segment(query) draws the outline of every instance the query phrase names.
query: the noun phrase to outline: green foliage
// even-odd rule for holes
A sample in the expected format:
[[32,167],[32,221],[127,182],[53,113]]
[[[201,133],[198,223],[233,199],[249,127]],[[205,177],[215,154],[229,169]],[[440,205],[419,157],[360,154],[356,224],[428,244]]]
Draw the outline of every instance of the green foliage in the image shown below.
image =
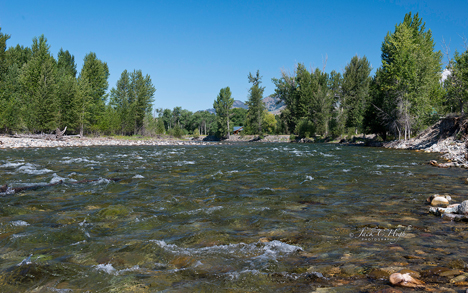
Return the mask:
[[193,137],[196,139],[198,139],[200,137],[200,133],[198,129],[199,128],[196,128],[193,133]]
[[369,85],[371,80],[370,76],[371,68],[370,64],[366,57],[360,58],[358,56],[354,56],[345,68],[345,71],[343,75],[342,86],[342,100],[345,108],[346,116],[346,127],[352,127],[356,129],[362,128],[362,124],[368,97]]
[[104,112],[107,97],[106,92],[108,88],[108,82],[109,70],[107,64],[98,59],[95,53],[91,52],[84,57],[84,63],[80,75],[81,78],[88,81],[89,87],[89,97],[91,98],[87,106],[88,107],[87,111],[89,114],[88,120],[91,125],[97,126],[101,117]]
[[262,77],[259,74],[258,69],[254,77],[250,72],[248,76],[249,83],[252,83],[252,86],[249,90],[249,97],[246,103],[249,108],[246,117],[246,131],[251,134],[262,134],[262,123],[263,113],[265,109],[265,106],[263,102],[263,97],[264,87],[260,86]]
[[290,137],[290,141],[295,141],[296,140],[296,136],[293,134],[291,134]]
[[1,26],[0,29],[0,82],[3,75],[4,75],[8,67],[6,55],[6,43],[9,38],[10,40],[10,35],[4,34],[1,31]]
[[376,78],[380,80],[376,95],[381,96],[382,100],[380,111],[381,122],[399,138],[404,134],[405,139],[411,136],[412,131],[421,129],[427,123],[433,109],[438,105],[441,93],[440,86],[441,59],[442,55],[440,51],[435,51],[431,31],[425,29],[425,25],[416,13],[413,17],[409,12],[405,17],[403,22],[397,25],[393,33],[388,33],[382,45],[382,69],[377,72]]
[[55,60],[51,55],[49,51],[50,47],[47,43],[47,39],[43,36],[33,39],[32,50],[32,58],[23,67],[19,79],[21,83],[23,93],[21,103],[23,105],[22,112],[27,128],[31,131],[45,131],[55,129],[57,125],[57,113],[56,109],[58,105],[56,97],[56,64]]
[[274,114],[269,113],[266,109],[263,113],[262,124],[262,129],[268,133],[271,134],[273,134],[275,130],[277,122]]
[[156,133],[159,134],[163,134],[165,133],[164,122],[161,116],[157,118],[157,122]]
[[305,118],[304,118],[299,121],[299,122],[296,126],[296,127],[295,131],[299,138],[311,137],[309,136],[314,133],[315,133],[315,124]]
[[213,105],[216,112],[217,122],[218,127],[217,128],[217,133],[219,137],[225,137],[230,138],[230,125],[229,125],[231,113],[230,113],[234,100],[231,96],[231,92],[229,87],[221,89]]
[[460,54],[456,51],[452,59],[449,64],[448,69],[450,73],[444,83],[446,91],[446,98],[448,107],[457,109],[461,114],[465,114],[465,108],[468,101],[468,50]]
[[129,135],[143,132],[144,121],[147,114],[151,112],[154,99],[154,94],[156,90],[152,84],[149,74],[144,77],[140,69],[131,73],[124,69],[120,78],[117,82],[116,87],[111,89],[111,99],[110,104],[115,108],[116,114],[119,118],[118,129],[121,133]]
[[176,124],[172,130],[171,128],[172,132],[172,135],[177,138],[181,138],[184,134],[184,131],[179,127],[180,126]]
[[245,124],[247,113],[247,109],[239,108],[235,108],[231,109],[231,115],[230,119],[231,123],[230,122],[231,127],[231,131],[233,126],[244,126]]
[[69,75],[75,78],[77,73],[75,60],[73,55],[71,55],[69,51],[65,51],[61,48],[58,54],[58,60],[57,65],[59,70],[64,70],[63,74],[65,75]]

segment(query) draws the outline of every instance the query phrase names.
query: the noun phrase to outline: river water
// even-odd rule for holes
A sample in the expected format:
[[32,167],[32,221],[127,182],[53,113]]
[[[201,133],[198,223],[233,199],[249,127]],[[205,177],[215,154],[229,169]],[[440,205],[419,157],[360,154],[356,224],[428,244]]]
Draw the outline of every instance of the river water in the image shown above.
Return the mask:
[[[468,260],[466,255],[468,231],[465,223],[448,222],[427,213],[426,198],[435,193],[450,193],[455,203],[465,200],[467,171],[460,169],[440,169],[426,165],[429,160],[438,158],[436,154],[376,148],[350,147],[331,144],[269,144],[239,143],[202,146],[107,147],[0,150],[0,183],[15,187],[63,182],[57,185],[0,196],[0,287],[2,291],[71,292],[99,292],[282,291],[312,292],[323,287],[335,292],[367,291],[388,286],[388,279],[372,278],[371,272],[377,268],[404,267],[420,272],[435,266],[449,267]],[[72,183],[83,179],[100,180],[86,183]],[[123,178],[116,183],[105,178]]]

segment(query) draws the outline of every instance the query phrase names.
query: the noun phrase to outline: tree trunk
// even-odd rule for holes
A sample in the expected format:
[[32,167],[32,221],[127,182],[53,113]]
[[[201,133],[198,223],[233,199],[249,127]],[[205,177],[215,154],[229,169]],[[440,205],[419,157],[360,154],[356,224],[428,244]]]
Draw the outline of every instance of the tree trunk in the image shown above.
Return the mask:
[[227,122],[227,138],[229,139],[230,138],[230,134],[229,121],[229,115],[228,113]]

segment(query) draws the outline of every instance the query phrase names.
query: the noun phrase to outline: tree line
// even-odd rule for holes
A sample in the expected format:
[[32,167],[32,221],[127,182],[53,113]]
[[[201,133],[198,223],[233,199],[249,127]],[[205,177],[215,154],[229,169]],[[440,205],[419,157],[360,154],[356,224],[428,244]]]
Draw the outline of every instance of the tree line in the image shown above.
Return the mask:
[[[266,133],[293,134],[300,138],[318,135],[324,137],[337,137],[348,134],[379,134],[384,141],[389,134],[398,139],[406,139],[448,113],[458,112],[464,116],[468,100],[468,50],[465,39],[465,51],[461,53],[456,52],[446,67],[448,74],[446,80],[442,82],[442,53],[436,50],[431,31],[425,28],[425,24],[418,14],[407,13],[402,22],[395,26],[395,30],[386,35],[381,47],[382,65],[376,69],[375,76],[370,76],[372,69],[366,57],[353,56],[342,74],[333,70],[329,74],[318,68],[309,70],[301,63],[297,64],[293,74],[283,71],[280,78],[272,78],[275,85],[275,96],[287,106],[276,118],[276,125],[266,130],[261,120],[265,119],[255,97],[263,95],[263,88],[259,87],[259,73],[255,77],[250,74],[248,78],[253,85],[249,92],[249,108],[246,120],[246,132],[252,134]],[[226,132],[225,118],[218,119],[219,131],[223,136]],[[225,110],[220,112],[224,118],[230,116]],[[219,99],[224,96],[221,91],[215,106],[220,103]]]
[[10,36],[2,33],[0,27],[0,131],[6,133],[20,132],[41,133],[54,131],[58,128],[62,129],[67,127],[68,132],[81,134],[106,133],[135,134],[144,131],[146,114],[151,113],[155,89],[149,75],[144,76],[140,69],[130,72],[124,71],[115,88],[107,94],[109,71],[107,63],[102,61],[92,52],[85,55],[83,67],[79,73],[73,55],[67,50],[60,49],[55,59],[52,55],[47,40],[44,35],[34,38],[31,47],[17,46],[6,49],[6,43]]
[[67,51],[60,50],[55,60],[44,37],[34,38],[30,49],[19,46],[6,48],[7,35],[0,33],[0,131],[5,132],[19,131],[44,132],[67,126],[74,133],[135,134],[204,135],[213,135],[228,138],[234,126],[242,126],[245,134],[292,134],[299,138],[312,136],[333,137],[356,133],[377,134],[385,140],[389,134],[396,138],[408,138],[448,113],[457,112],[464,115],[468,99],[468,47],[462,53],[456,52],[446,66],[447,78],[442,82],[442,52],[436,50],[432,34],[418,14],[409,13],[384,38],[381,48],[381,65],[371,77],[372,68],[366,57],[353,56],[342,72],[325,72],[325,68],[308,69],[301,63],[297,64],[293,73],[282,71],[281,77],[271,79],[275,86],[274,96],[286,106],[280,115],[273,115],[266,110],[263,101],[264,89],[259,71],[248,74],[247,79],[251,85],[246,103],[248,110],[232,107],[234,101],[229,87],[222,88],[214,101],[215,114],[205,111],[192,112],[178,107],[171,109],[152,109],[155,89],[149,76],[138,70],[123,72],[115,87],[107,94],[109,70],[106,63],[100,60],[91,52],[85,56],[83,68],[77,73],[74,57]]

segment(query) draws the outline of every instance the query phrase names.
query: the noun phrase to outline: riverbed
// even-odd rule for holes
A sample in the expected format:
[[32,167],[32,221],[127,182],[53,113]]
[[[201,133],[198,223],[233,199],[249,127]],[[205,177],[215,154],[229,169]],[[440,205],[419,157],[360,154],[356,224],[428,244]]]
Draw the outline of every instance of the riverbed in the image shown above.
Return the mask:
[[[433,168],[426,163],[438,158],[438,154],[376,148],[349,147],[332,144],[287,144],[217,143],[202,145],[160,146],[103,146],[80,148],[24,148],[0,150],[0,185],[7,184],[13,188],[39,184],[45,187],[14,194],[0,194],[0,286],[8,291],[113,292],[269,291],[311,292],[329,287],[336,292],[369,291],[389,287],[388,278],[375,275],[376,270],[407,268],[422,273],[436,267],[465,267],[468,235],[466,223],[448,222],[428,213],[426,198],[435,193],[449,193],[456,203],[467,199],[465,181],[468,176],[467,170]],[[448,279],[438,278],[437,286],[455,287]],[[85,179],[97,181],[74,184]],[[108,178],[122,178],[117,183]]]

